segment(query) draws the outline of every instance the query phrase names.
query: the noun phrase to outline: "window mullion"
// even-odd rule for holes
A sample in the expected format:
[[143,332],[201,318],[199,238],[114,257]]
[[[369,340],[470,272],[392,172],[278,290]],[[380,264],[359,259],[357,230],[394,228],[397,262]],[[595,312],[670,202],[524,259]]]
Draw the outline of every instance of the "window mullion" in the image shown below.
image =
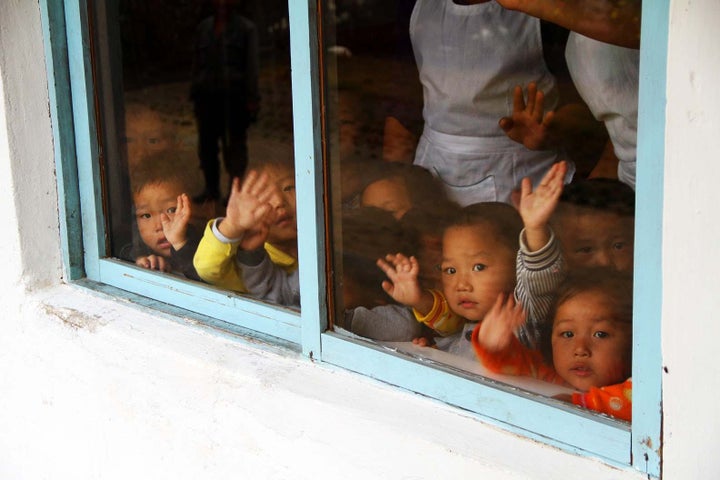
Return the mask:
[[106,235],[102,202],[100,164],[98,160],[99,151],[97,141],[93,99],[93,79],[89,45],[88,14],[86,2],[75,0],[66,0],[65,5],[65,18],[67,35],[68,65],[71,91],[73,120],[75,129],[75,149],[78,171],[78,180],[83,231],[83,243],[85,254],[85,268],[88,278],[97,279],[99,274],[98,259],[105,255],[105,241]]
[[659,300],[662,296],[662,216],[663,210],[665,110],[668,30],[669,26],[669,2],[665,0],[644,5],[641,34],[640,71],[638,134],[637,149],[637,207],[636,212],[634,304],[633,395],[632,450],[634,467],[659,478],[661,465],[662,387],[661,316],[662,304]]
[[325,270],[326,257],[323,194],[322,144],[321,136],[319,71],[317,53],[317,32],[315,28],[317,15],[316,3],[310,2],[289,2],[289,14],[291,54],[294,143],[297,203],[298,243],[301,298],[302,344],[303,353],[314,358],[320,358],[320,334],[327,326],[327,300]]

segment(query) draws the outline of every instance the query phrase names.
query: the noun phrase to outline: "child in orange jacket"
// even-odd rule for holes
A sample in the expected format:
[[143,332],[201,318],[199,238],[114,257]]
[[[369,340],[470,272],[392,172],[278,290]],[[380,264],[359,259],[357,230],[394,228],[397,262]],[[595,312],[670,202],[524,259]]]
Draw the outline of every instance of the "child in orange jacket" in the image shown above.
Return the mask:
[[568,400],[575,404],[630,422],[632,409],[631,355],[632,341],[632,278],[627,274],[605,269],[580,270],[570,275],[559,289],[557,299],[551,316],[552,322],[550,334],[544,336],[547,363],[540,351],[528,349],[517,340],[514,333],[525,321],[525,313],[513,297],[500,295],[490,311],[472,332],[472,344],[479,359],[490,370],[502,374],[530,376],[555,383],[568,385],[578,390]]

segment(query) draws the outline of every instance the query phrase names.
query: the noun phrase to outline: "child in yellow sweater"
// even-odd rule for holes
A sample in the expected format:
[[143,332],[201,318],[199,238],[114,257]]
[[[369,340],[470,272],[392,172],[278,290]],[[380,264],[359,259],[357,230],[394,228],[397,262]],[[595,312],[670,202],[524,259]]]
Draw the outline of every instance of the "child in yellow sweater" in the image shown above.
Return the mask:
[[218,287],[242,293],[248,292],[243,278],[242,265],[238,260],[238,252],[249,247],[241,244],[250,241],[245,225],[255,225],[263,222],[271,217],[271,223],[266,227],[264,248],[273,263],[289,273],[297,271],[297,235],[295,185],[294,170],[291,160],[274,160],[252,165],[244,181],[236,178],[233,182],[225,216],[211,220],[208,224],[195,254],[193,262],[199,276],[205,281]]

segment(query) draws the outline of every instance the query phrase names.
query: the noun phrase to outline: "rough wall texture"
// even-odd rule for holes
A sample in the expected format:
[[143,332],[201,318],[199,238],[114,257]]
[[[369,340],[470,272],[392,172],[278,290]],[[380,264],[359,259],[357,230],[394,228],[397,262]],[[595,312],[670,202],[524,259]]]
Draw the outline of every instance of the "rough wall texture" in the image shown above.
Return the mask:
[[[0,156],[2,160],[2,202],[0,224],[4,225],[3,237],[18,236],[9,246],[21,260],[18,270],[8,272],[13,278],[5,280],[12,284],[22,282],[28,289],[44,286],[57,282],[61,275],[56,189],[51,127],[49,121],[48,97],[39,9],[37,2],[22,0],[9,0],[0,3],[0,72],[4,93],[2,100],[5,120],[0,116],[0,134],[6,143],[0,143]],[[20,250],[17,241],[23,245]]]

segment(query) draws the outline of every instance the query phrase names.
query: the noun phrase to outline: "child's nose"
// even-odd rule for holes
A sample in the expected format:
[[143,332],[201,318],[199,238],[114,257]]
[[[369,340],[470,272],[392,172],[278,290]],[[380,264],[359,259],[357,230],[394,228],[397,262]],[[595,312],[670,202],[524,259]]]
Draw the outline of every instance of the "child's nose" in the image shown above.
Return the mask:
[[590,351],[588,347],[587,343],[584,339],[579,337],[575,337],[576,339],[574,345],[574,356],[579,357],[586,357],[590,356]]
[[598,250],[595,256],[595,266],[608,267],[613,265],[612,259],[612,255],[610,253],[607,249],[598,249]]
[[456,283],[456,289],[459,291],[472,291],[472,285],[469,281],[466,275],[461,274],[457,274]]
[[283,197],[282,195],[279,191],[274,193],[271,197],[269,201],[270,204],[273,208],[278,209],[285,206],[285,202]]

